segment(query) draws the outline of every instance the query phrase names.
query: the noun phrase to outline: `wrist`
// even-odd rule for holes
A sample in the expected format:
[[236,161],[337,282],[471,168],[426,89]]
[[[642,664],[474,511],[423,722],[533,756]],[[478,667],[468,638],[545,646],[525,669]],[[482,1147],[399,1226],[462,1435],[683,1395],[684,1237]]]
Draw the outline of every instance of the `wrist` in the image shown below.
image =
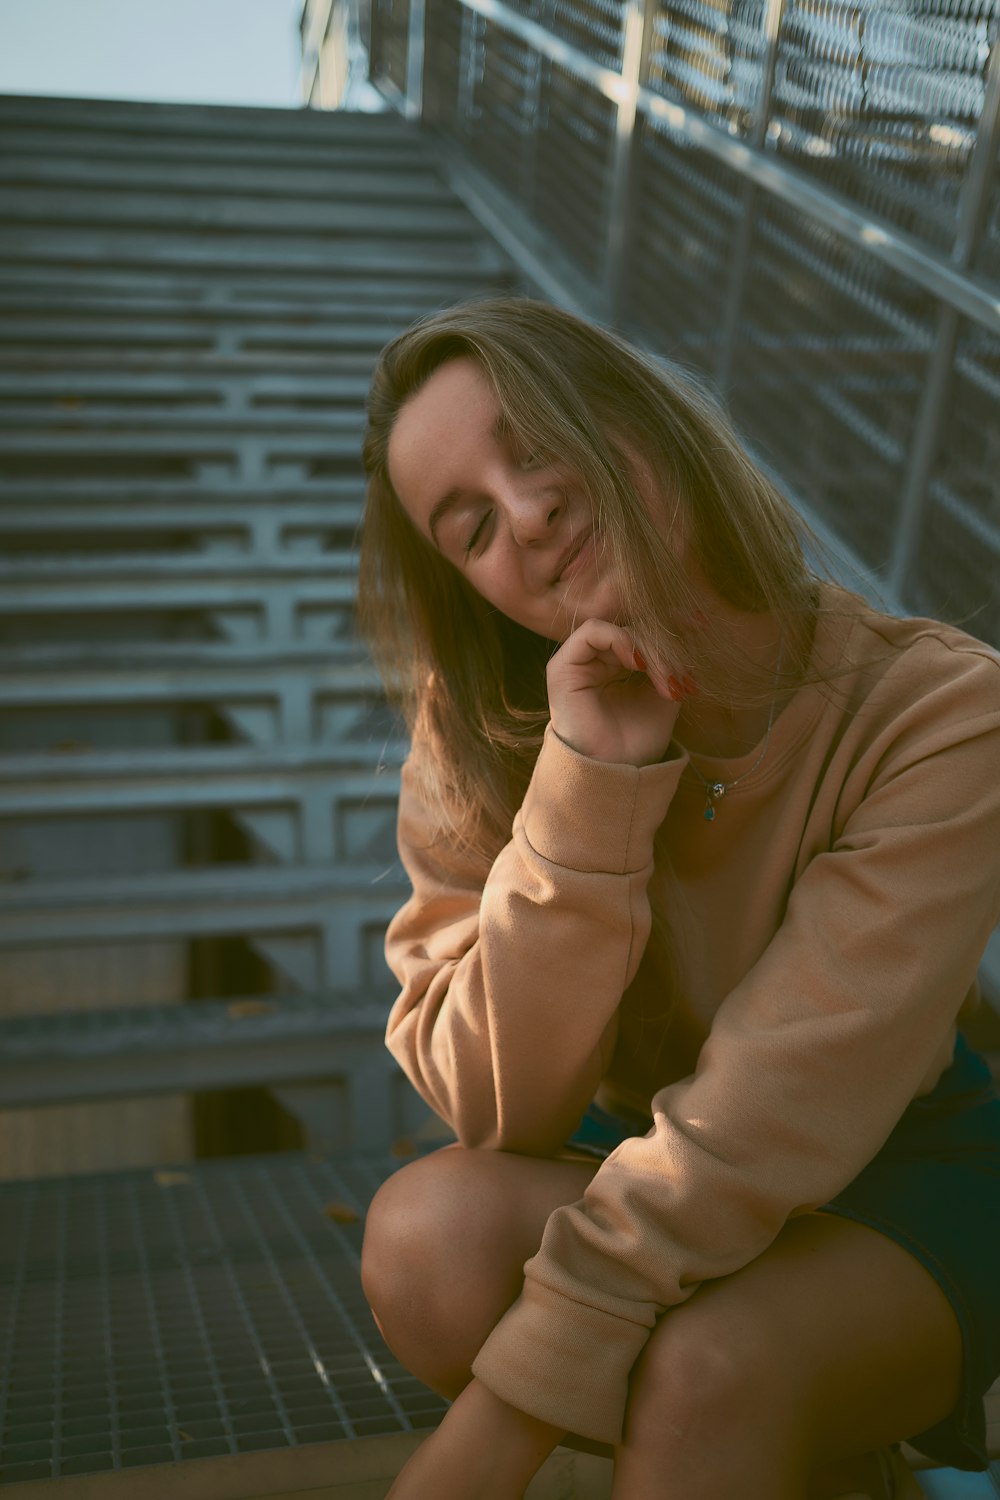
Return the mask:
[[566,1435],[565,1430],[510,1405],[474,1377],[455,1402],[467,1403],[469,1419],[482,1424],[484,1433],[492,1432],[497,1437],[493,1452],[495,1461],[513,1477],[532,1476]]
[[558,729],[553,722],[553,732],[559,741],[577,754],[601,764],[631,766],[639,770],[648,765],[658,764],[670,754],[670,746],[660,755],[651,752],[651,758],[630,758],[624,753],[614,755],[601,753],[601,751],[576,742]]

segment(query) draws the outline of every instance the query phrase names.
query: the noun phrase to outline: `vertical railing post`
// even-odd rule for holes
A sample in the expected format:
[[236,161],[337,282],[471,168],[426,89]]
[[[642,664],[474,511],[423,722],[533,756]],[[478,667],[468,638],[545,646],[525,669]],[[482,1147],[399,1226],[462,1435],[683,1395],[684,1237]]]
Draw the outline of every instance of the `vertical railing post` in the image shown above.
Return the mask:
[[409,0],[405,102],[406,119],[420,120],[423,109],[423,85],[425,50],[425,0]]
[[[741,193],[742,207],[733,244],[729,278],[722,320],[721,340],[715,378],[721,393],[728,400],[732,383],[737,338],[748,268],[751,241],[759,191],[753,181],[746,181]],[[753,124],[747,142],[753,150],[763,150],[771,105],[784,0],[767,0],[764,15],[764,65]]]
[[[953,304],[943,303],[939,310],[933,347],[915,422],[914,441],[903,485],[888,578],[890,591],[900,599],[917,554],[927,506],[930,476],[940,445],[958,336],[958,313]],[[960,270],[967,270],[973,262],[981,240],[989,207],[993,168],[1000,145],[1000,33],[998,29],[987,65],[984,101],[970,163],[960,197],[958,228],[950,259]]]
[[624,298],[624,282],[627,260],[627,238],[635,165],[635,131],[640,83],[648,72],[648,56],[656,0],[629,0],[625,14],[621,71],[622,87],[617,106],[615,138],[608,209],[608,233],[606,242],[603,292],[606,309],[611,321],[619,318]]
[[471,69],[471,33],[474,23],[473,13],[464,5],[460,5],[459,35],[456,62],[457,73],[455,91],[455,133],[457,138],[464,140],[468,133],[467,124],[472,112]]
[[[537,189],[538,176],[539,138],[544,127],[542,104],[542,87],[544,68],[542,54],[534,49],[531,53],[530,73],[525,92],[525,103],[526,117],[531,126],[522,139],[521,168],[524,180],[522,185],[521,200],[535,214],[538,209]],[[540,17],[541,24],[549,24],[549,5],[544,5]]]
[[479,62],[478,54],[481,44],[479,33],[482,22],[478,14],[463,3],[461,7],[462,15],[460,36],[459,59],[460,74],[456,97],[459,132],[469,150],[476,123],[478,70]]

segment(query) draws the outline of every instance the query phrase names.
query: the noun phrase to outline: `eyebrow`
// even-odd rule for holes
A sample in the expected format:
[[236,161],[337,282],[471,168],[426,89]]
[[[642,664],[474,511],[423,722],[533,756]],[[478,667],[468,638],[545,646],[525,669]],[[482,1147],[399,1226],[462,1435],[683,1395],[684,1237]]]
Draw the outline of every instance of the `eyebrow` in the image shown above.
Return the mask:
[[[463,502],[466,493],[458,488],[452,488],[440,499],[435,504],[429,516],[429,529],[436,548],[442,550],[437,534],[437,527],[447,514]],[[492,428],[492,435],[496,441],[502,442],[509,436],[510,427],[506,416],[502,411]]]

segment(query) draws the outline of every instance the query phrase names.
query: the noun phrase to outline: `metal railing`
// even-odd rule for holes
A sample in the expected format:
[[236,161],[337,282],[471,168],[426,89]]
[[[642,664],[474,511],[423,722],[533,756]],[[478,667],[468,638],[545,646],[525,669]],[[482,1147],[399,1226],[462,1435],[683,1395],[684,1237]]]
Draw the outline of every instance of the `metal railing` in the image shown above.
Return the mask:
[[653,349],[712,377],[758,456],[778,474],[822,533],[833,534],[891,604],[963,622],[971,632],[1000,645],[1000,80],[1000,0],[589,0],[371,0],[371,78],[399,109],[436,130],[471,203],[544,293],[618,324]]

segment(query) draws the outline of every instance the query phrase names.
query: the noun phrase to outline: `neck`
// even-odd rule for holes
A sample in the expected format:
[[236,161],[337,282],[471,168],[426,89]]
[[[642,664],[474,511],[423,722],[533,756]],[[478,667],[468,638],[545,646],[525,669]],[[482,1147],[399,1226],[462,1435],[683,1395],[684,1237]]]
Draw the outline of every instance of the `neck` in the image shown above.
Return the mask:
[[734,661],[741,664],[745,688],[757,701],[749,706],[731,708],[697,697],[688,700],[680,713],[677,724],[677,741],[694,754],[735,759],[750,752],[760,743],[789,695],[788,689],[779,685],[778,679],[782,664],[789,666],[788,655],[779,622],[771,612],[750,615],[713,598],[711,607],[723,639],[721,649],[731,642],[730,664]]

